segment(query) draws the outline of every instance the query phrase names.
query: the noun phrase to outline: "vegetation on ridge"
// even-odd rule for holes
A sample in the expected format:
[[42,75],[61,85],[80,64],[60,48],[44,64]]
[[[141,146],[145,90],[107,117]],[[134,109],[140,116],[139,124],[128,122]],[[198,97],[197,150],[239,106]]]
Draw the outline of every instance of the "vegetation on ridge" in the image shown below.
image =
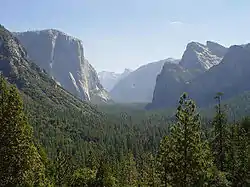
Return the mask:
[[[80,112],[78,117],[74,111],[70,112],[54,113],[49,116],[46,112],[31,121],[34,126],[34,132],[36,139],[32,138],[30,128],[25,118],[21,100],[17,90],[13,86],[9,86],[2,77],[1,91],[0,98],[6,102],[1,102],[1,137],[2,145],[6,145],[6,150],[3,146],[1,152],[6,157],[15,158],[16,162],[7,162],[1,159],[0,171],[11,171],[5,174],[3,179],[8,179],[9,184],[39,186],[129,186],[225,186],[249,186],[250,149],[249,144],[250,139],[249,132],[250,120],[245,119],[241,122],[228,123],[219,99],[216,115],[213,120],[213,127],[208,129],[201,120],[194,103],[185,93],[180,99],[176,114],[176,119],[172,121],[145,120],[140,123],[134,123],[131,117],[124,115],[113,121],[108,118],[102,121],[100,126],[91,126],[97,120],[91,116],[82,118]],[[23,145],[20,141],[16,142],[14,137],[27,142],[26,149],[22,150]],[[26,162],[28,158],[35,161],[28,163],[31,165],[19,164]],[[20,172],[17,176],[11,168],[17,168]],[[5,115],[5,111],[9,112],[13,115]],[[31,106],[26,112],[33,110]],[[53,126],[54,132],[48,127]],[[81,121],[86,122],[81,125]],[[69,117],[72,115],[77,118]]]

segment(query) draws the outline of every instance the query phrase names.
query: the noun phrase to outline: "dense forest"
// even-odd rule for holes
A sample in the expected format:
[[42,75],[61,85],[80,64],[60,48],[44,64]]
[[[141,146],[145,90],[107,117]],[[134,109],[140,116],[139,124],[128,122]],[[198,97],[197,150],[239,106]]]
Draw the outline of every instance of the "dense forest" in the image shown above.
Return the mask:
[[153,187],[162,186],[220,186],[250,186],[250,180],[250,119],[244,118],[238,121],[234,120],[228,120],[226,108],[221,102],[222,94],[218,93],[215,98],[217,102],[214,118],[205,121],[198,112],[196,105],[185,92],[180,98],[179,104],[174,116],[165,115],[161,112],[153,112],[146,114],[138,111],[131,114],[127,112],[115,114],[114,112],[108,113],[100,113],[98,117],[92,114],[83,115],[84,111],[69,109],[50,109],[27,100],[19,92],[16,87],[11,85],[1,76],[0,91],[1,106],[0,121],[1,132],[0,141],[0,186],[86,186],[101,187],[122,186],[126,187],[141,186],[149,186]]

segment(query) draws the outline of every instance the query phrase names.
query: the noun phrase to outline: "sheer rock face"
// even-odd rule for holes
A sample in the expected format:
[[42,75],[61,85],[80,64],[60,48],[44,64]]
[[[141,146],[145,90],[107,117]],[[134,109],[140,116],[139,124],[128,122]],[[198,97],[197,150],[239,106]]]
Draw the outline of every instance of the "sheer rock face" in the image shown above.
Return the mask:
[[55,81],[49,76],[49,74],[42,69],[35,63],[30,60],[25,49],[16,37],[10,32],[2,26],[0,24],[0,71],[3,76],[12,84],[16,85],[20,92],[23,97],[25,103],[28,104],[34,105],[38,104],[56,109],[72,108],[79,109],[87,113],[96,113],[96,110],[89,104],[80,100],[61,87],[57,85]]
[[42,68],[47,71],[50,76],[60,85],[74,95],[84,100],[96,102],[102,101],[106,102],[110,100],[108,94],[102,86],[99,81],[98,76],[95,70],[86,59],[84,56],[84,51],[82,41],[57,30],[49,29],[50,30],[33,31],[14,33],[15,35],[20,41],[27,51],[29,58]]
[[218,65],[227,51],[227,48],[224,47],[219,44],[209,41],[208,40],[206,45],[201,44],[197,42],[192,42],[188,44],[180,62],[180,65],[187,69],[197,69],[203,71],[205,71],[209,69],[215,65]]
[[229,48],[223,59],[219,65],[213,67],[192,81],[186,89],[192,98],[193,97],[200,106],[206,106],[209,104],[214,102],[214,99],[213,99],[217,92],[224,92],[223,99],[228,99],[232,97],[236,96],[250,90],[249,80],[250,78],[250,47],[249,49],[250,44],[242,46],[236,45]]
[[[175,68],[165,64],[161,73],[158,77],[156,83],[153,100],[147,107],[151,109],[156,108],[176,107],[179,97],[183,92],[187,92],[191,98],[195,100],[199,107],[206,107],[215,103],[214,96],[219,92],[223,92],[223,99],[230,99],[246,92],[250,91],[249,78],[250,80],[250,44],[244,45],[234,45],[225,51],[221,46],[215,43],[208,43],[207,45],[213,53],[217,55],[218,58],[222,58],[219,55],[223,55],[222,59],[219,64],[214,63],[211,68],[205,70],[207,66],[203,66],[203,71],[196,66],[183,67],[183,64]],[[199,51],[201,47],[200,46],[194,50]],[[193,60],[189,62],[192,65]],[[209,60],[205,61],[209,63]]]
[[204,45],[197,42],[192,42],[188,44],[182,58],[178,64],[173,64],[165,63],[165,64],[161,72],[157,78],[153,96],[152,103],[148,104],[147,108],[155,108],[174,107],[178,104],[178,100],[181,94],[186,91],[191,92],[193,91],[189,88],[193,84],[192,82],[197,79],[198,82],[200,76],[201,76],[214,67],[220,64],[224,56],[227,52],[228,48],[224,47],[217,43],[209,41]]
[[181,95],[183,88],[185,84],[188,84],[188,81],[195,77],[195,75],[199,73],[200,72],[195,72],[189,71],[189,70],[182,67],[181,65],[177,64],[165,63],[160,73],[157,77],[156,81],[156,85],[154,91],[152,102],[146,106],[147,109],[158,108],[163,108],[166,106],[177,106],[179,97]]

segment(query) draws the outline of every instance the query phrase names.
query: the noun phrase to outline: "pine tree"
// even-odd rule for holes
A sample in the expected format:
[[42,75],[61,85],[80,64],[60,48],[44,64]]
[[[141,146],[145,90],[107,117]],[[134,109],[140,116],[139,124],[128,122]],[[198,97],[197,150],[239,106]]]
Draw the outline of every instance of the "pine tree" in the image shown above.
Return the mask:
[[213,129],[212,140],[211,145],[212,143],[212,151],[215,159],[215,163],[218,169],[223,172],[226,171],[226,154],[228,146],[227,141],[228,143],[228,131],[227,133],[226,125],[227,121],[225,112],[222,110],[221,103],[221,98],[223,94],[222,93],[218,93],[215,97],[215,98],[217,101],[218,102],[216,106],[216,117],[215,115],[212,125],[213,123]]
[[228,171],[230,175],[230,179],[232,183],[233,186],[245,186],[250,185],[250,181],[248,181],[250,176],[248,155],[249,147],[249,143],[247,139],[247,134],[244,128],[238,124],[235,124],[231,126],[231,134],[229,142],[229,151],[227,162],[228,167]]
[[23,104],[18,91],[14,86],[9,86],[2,76],[0,78],[0,146],[0,186],[11,186],[15,185],[24,186],[43,186],[46,180],[45,177],[45,168],[40,155],[39,155],[38,151],[33,142],[32,130],[28,123],[25,115],[23,111]]
[[238,141],[237,140],[238,128],[238,124],[234,124],[230,126],[229,141],[228,140],[229,147],[226,162],[227,165],[226,166],[228,172],[229,170],[231,181],[235,180],[235,174],[237,166],[237,149],[237,145]]
[[136,166],[136,163],[133,154],[130,152],[127,156],[127,157],[123,163],[122,171],[121,171],[120,175],[120,180],[121,186],[125,186],[136,187],[138,182],[137,180],[138,174]]
[[141,186],[145,186],[154,187],[159,186],[159,179],[156,172],[156,160],[154,156],[150,153],[146,153],[141,156],[143,157],[139,159],[142,161],[140,169],[140,174],[139,179]]
[[161,165],[160,170],[162,186],[198,186],[202,186],[206,182],[208,175],[209,170],[212,166],[212,162],[210,150],[206,141],[202,140],[202,134],[200,124],[200,120],[199,116],[196,111],[196,107],[193,101],[187,98],[187,94],[184,93],[180,99],[179,104],[176,115],[177,122],[172,128],[169,136],[164,138],[161,143],[158,157]]
[[92,169],[92,170],[97,168],[97,164],[98,162],[96,156],[91,149],[88,153],[87,158],[85,162],[87,162],[85,164],[88,168]]
[[98,187],[104,187],[108,186],[109,187],[115,186],[116,180],[113,176],[108,165],[104,159],[101,159],[99,166],[96,173],[95,186]]
[[173,166],[174,163],[170,163],[173,161],[174,153],[173,146],[171,145],[170,138],[167,136],[165,136],[161,141],[158,154],[157,157],[157,172],[158,176],[160,179],[160,186],[165,187],[169,186],[169,183],[174,179],[170,178],[171,176],[171,170]]
[[75,187],[80,187],[78,186],[87,187],[94,187],[95,185],[95,181],[96,171],[94,170],[89,169],[91,168],[84,168],[82,169],[78,169],[75,171],[74,172],[71,178],[70,186]]
[[54,180],[54,182],[56,186],[60,186],[68,184],[70,180],[70,178],[74,169],[73,166],[72,160],[70,156],[63,153],[61,150],[57,149],[57,155],[54,161],[53,167],[52,170],[53,170],[52,173]]

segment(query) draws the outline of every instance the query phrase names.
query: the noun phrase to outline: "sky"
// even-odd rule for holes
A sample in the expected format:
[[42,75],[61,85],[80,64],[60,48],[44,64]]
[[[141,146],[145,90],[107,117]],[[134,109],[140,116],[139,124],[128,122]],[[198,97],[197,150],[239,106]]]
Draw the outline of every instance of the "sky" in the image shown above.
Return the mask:
[[141,65],[171,57],[180,59],[188,42],[195,41],[204,43],[208,40],[215,41],[226,46],[238,44],[250,43],[250,0],[0,0],[1,8],[1,12],[0,23],[12,31],[21,31],[45,29],[52,28],[61,30],[82,40],[84,45],[85,56],[97,71],[109,71],[122,72],[125,68],[136,69]]

